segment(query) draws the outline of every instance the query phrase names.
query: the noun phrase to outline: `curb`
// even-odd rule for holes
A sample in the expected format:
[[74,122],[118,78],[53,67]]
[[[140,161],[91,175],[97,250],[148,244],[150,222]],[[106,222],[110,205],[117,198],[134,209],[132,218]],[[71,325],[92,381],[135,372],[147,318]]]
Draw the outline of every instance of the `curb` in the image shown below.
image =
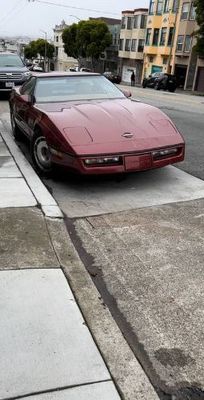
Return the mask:
[[4,124],[0,120],[0,129],[1,135],[7,146],[12,156],[24,178],[26,182],[41,208],[43,213],[46,217],[63,219],[63,215],[60,209],[55,200],[49,192],[36,173],[17,145],[14,141],[9,131],[5,129]]

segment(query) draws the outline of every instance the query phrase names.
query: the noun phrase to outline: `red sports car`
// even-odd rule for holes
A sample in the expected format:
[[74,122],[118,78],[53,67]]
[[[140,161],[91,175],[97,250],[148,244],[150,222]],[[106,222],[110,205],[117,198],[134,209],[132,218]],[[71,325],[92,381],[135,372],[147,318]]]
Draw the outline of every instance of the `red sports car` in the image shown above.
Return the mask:
[[22,134],[26,135],[30,140],[31,155],[36,168],[43,173],[50,173],[55,163],[83,174],[104,174],[146,170],[160,167],[182,161],[184,157],[185,144],[182,136],[169,118],[157,108],[127,98],[128,94],[125,94],[103,76],[93,73],[70,73],[51,72],[53,73],[35,74],[22,86],[13,90],[10,99],[10,109],[12,130],[15,138],[19,140]]

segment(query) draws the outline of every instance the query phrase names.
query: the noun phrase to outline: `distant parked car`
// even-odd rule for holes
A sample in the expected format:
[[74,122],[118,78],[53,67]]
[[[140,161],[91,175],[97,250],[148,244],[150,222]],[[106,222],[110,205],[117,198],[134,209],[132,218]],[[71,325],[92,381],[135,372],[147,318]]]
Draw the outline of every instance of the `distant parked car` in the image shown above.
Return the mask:
[[162,90],[167,90],[171,92],[175,92],[177,85],[176,77],[173,75],[161,72],[158,72],[154,73],[147,78],[144,78],[144,79],[142,84],[143,88],[150,87],[150,88],[154,88],[157,90],[164,89]]
[[13,87],[17,85],[21,85],[30,78],[31,74],[31,73],[26,66],[22,60],[17,54],[7,52],[3,52],[1,53],[0,54],[0,92],[7,92],[11,91]]
[[104,72],[103,75],[109,80],[113,83],[120,84],[121,82],[121,76],[115,73],[107,71],[108,72]]

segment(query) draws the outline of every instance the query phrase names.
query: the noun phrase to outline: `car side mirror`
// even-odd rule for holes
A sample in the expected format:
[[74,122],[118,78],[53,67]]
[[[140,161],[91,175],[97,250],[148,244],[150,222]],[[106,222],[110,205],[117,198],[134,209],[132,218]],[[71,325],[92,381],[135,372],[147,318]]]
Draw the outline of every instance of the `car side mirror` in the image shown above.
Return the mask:
[[122,90],[122,92],[125,96],[125,97],[129,98],[133,95],[132,94],[130,91],[126,90]]
[[26,94],[22,94],[24,95],[21,95],[22,100],[29,105],[31,105],[35,103],[35,97],[32,95]]

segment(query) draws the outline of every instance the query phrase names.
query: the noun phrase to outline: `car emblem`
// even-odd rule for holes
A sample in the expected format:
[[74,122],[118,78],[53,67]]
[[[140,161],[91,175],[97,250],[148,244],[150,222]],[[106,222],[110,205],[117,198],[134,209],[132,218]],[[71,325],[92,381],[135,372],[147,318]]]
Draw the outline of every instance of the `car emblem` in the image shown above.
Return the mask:
[[126,138],[132,138],[133,136],[133,134],[128,132],[125,132],[122,136]]
[[13,75],[11,74],[13,73],[6,73],[6,74],[8,77]]

